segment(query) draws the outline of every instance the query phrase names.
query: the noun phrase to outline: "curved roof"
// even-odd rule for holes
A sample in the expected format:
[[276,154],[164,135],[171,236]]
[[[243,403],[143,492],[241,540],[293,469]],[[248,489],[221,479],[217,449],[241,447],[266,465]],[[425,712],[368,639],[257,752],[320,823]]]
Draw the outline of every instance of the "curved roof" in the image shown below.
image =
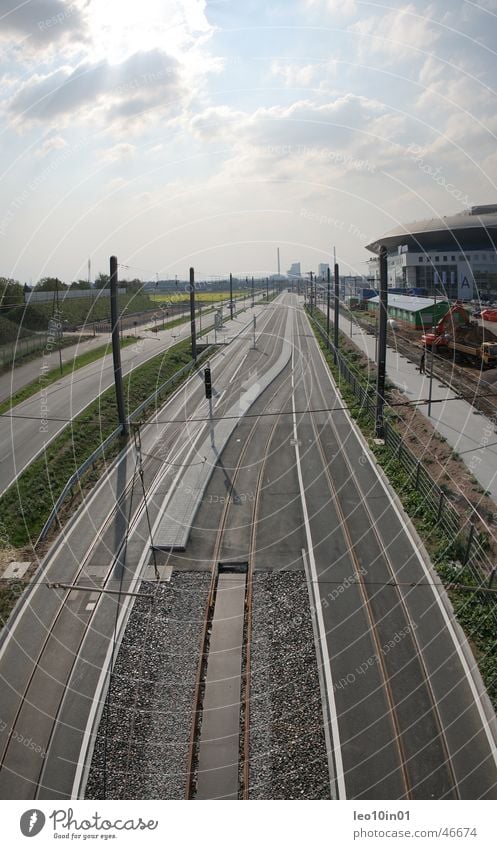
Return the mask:
[[395,228],[365,247],[374,253],[378,253],[380,244],[390,248],[405,244],[412,250],[417,251],[428,249],[451,249],[458,250],[476,248],[497,248],[497,204],[493,205],[477,206],[454,215],[412,222]]

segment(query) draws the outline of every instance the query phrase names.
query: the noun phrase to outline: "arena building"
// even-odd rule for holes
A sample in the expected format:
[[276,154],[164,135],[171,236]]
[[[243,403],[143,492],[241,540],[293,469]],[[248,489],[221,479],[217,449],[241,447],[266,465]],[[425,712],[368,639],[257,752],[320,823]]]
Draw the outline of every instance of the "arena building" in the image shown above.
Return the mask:
[[[380,245],[384,245],[388,252],[388,286],[407,290],[424,288],[430,294],[442,294],[449,299],[458,298],[465,300],[497,300],[497,204],[482,206],[476,206],[455,215],[414,222],[397,227],[365,247],[378,255]],[[379,261],[377,256],[368,262],[369,270],[367,276],[372,286],[378,287],[379,277]]]

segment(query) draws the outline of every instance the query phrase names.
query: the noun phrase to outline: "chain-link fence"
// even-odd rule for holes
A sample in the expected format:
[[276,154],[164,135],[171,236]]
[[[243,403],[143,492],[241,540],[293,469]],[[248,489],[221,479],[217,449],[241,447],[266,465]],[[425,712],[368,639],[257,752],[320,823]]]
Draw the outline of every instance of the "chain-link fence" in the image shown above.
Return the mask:
[[47,347],[48,333],[40,333],[28,337],[17,339],[14,341],[0,345],[0,365],[5,366],[10,365],[17,360],[21,359],[27,355],[38,351],[42,351]]

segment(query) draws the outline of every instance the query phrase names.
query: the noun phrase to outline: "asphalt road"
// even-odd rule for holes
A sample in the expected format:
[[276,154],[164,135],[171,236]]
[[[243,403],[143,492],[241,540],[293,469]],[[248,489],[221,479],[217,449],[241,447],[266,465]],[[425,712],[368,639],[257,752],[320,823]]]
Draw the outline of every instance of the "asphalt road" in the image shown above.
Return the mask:
[[[250,338],[240,339],[220,352],[213,363],[215,417],[231,409],[236,396],[279,358],[288,310],[292,310],[293,359],[241,419],[214,469],[184,552],[160,553],[159,568],[210,570],[222,560],[248,561],[254,571],[307,570],[319,638],[318,655],[323,684],[323,721],[328,730],[331,795],[335,798],[382,799],[497,798],[495,720],[482,693],[476,667],[431,569],[418,551],[417,543],[344,409],[305,317],[294,296],[286,295],[264,314],[255,351]],[[50,552],[9,633],[0,641],[0,674],[4,695],[0,731],[0,798],[65,798],[81,794],[112,654],[110,635],[122,633],[129,605],[124,597],[97,594],[98,587],[136,591],[141,573],[151,574],[148,530],[139,489],[129,490],[135,464],[131,452],[108,474]],[[184,465],[201,462],[196,450],[207,424],[202,382],[197,374],[141,433],[150,519],[154,527],[174,477]],[[42,585],[46,579],[92,586],[92,590],[53,590]]]
[[[63,429],[96,398],[114,383],[112,353],[62,378],[31,397],[0,418],[0,496]],[[190,335],[190,326],[187,322],[168,330],[160,331],[152,337],[137,340],[135,344],[121,350],[123,376]],[[240,313],[236,325],[239,329],[249,318],[252,313],[248,310]],[[229,320],[220,335],[229,334],[231,322]],[[255,313],[259,315],[264,306],[256,306]],[[208,324],[212,324],[212,315],[204,317]],[[210,333],[210,341],[214,340],[214,334]]]

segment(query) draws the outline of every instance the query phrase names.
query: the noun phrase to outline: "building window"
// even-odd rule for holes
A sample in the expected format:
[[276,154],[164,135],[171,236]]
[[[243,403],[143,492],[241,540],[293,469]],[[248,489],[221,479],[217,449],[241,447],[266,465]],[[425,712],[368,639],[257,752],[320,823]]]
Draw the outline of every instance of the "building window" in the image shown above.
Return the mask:
[[456,261],[456,259],[455,255],[452,255],[451,257],[451,261],[454,262]]
[[482,258],[481,256],[482,261],[486,261],[487,257],[486,254],[482,254]]
[[479,256],[478,254],[474,254],[473,259],[475,261],[479,261]]
[[439,262],[439,256],[435,256],[435,262]]
[[461,262],[465,260],[465,257],[461,255],[459,255],[459,261],[461,261]]
[[421,256],[418,257],[418,262],[422,262],[421,263],[423,262],[423,257]]
[[447,256],[443,256],[443,261],[446,262],[447,262]]

